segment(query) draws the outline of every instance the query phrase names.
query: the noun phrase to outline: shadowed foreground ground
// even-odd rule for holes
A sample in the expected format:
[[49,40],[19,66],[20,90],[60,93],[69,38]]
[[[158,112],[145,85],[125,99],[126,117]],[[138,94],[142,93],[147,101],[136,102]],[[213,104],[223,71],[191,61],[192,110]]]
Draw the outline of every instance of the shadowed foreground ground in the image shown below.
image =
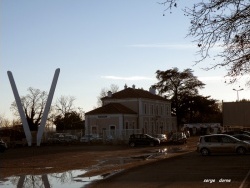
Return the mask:
[[[111,173],[117,170],[123,170],[146,165],[160,160],[178,155],[182,155],[195,150],[195,147],[198,137],[191,137],[186,145],[163,145],[155,147],[139,147],[131,148],[126,145],[92,145],[88,144],[76,145],[58,145],[50,146],[14,148],[8,150],[4,153],[0,155],[0,178],[8,177],[14,175],[22,175],[31,174],[35,175],[59,172],[63,172],[75,169],[86,169],[88,172],[83,176],[91,176]],[[158,151],[162,151],[167,148],[171,154],[159,154],[160,157],[148,160],[136,160],[133,162],[121,164],[114,161],[126,157],[132,157],[139,158],[147,154],[157,154]],[[108,161],[112,162],[109,164],[97,166],[100,162]]]

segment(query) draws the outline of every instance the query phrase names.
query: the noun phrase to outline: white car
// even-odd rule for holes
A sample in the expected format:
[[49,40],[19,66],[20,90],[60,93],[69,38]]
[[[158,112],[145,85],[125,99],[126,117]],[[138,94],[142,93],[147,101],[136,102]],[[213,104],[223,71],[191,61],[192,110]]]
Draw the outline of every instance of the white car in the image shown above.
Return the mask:
[[197,146],[197,152],[201,153],[201,155],[206,156],[211,154],[212,153],[236,153],[242,155],[248,152],[250,152],[250,145],[248,142],[242,141],[230,135],[222,134],[214,134],[210,135],[200,136]]

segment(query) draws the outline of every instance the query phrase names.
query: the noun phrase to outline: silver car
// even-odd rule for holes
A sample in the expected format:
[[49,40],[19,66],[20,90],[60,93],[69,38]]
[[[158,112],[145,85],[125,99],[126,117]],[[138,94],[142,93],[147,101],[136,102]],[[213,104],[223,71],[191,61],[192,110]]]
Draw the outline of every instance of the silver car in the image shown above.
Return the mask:
[[197,152],[201,153],[201,155],[206,156],[211,154],[212,153],[231,153],[244,154],[250,151],[250,143],[243,141],[240,140],[232,136],[224,134],[212,134],[214,135],[209,135],[201,136],[197,145]]

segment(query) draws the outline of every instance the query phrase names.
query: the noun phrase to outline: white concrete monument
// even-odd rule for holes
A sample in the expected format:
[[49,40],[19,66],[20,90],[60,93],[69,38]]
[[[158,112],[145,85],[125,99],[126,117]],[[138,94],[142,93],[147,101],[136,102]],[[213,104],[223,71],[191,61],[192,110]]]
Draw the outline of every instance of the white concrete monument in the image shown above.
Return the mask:
[[[27,120],[22,106],[20,97],[12,74],[11,71],[9,71],[7,72],[10,82],[13,92],[16,102],[23,126],[26,138],[29,146],[33,145],[32,144],[32,137]],[[59,75],[60,71],[59,67],[58,69],[56,69],[52,83],[48,97],[43,114],[40,125],[38,129],[37,136],[37,146],[40,146],[41,141],[44,130],[48,115],[51,105],[54,93]]]
[[28,146],[31,146],[32,144],[32,137],[29,127],[24,111],[22,107],[20,96],[19,96],[17,88],[12,74],[11,71],[9,71],[7,72],[9,79],[13,92],[16,102],[20,116],[21,120],[22,121],[25,134],[28,144]]
[[51,86],[47,101],[45,107],[44,111],[39,128],[38,127],[37,140],[37,146],[40,146],[41,141],[44,130],[48,115],[51,105],[54,93],[56,86],[60,71],[59,67],[58,69],[56,69],[53,80]]

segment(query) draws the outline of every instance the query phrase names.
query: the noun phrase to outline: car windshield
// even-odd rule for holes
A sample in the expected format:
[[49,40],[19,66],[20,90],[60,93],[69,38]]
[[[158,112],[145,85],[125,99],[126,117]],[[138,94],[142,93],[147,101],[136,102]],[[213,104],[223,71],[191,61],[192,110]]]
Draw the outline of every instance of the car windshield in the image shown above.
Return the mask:
[[153,137],[147,134],[144,135],[147,137],[151,138]]
[[250,140],[250,136],[244,134],[240,134],[238,135],[234,135],[235,138],[242,140]]

